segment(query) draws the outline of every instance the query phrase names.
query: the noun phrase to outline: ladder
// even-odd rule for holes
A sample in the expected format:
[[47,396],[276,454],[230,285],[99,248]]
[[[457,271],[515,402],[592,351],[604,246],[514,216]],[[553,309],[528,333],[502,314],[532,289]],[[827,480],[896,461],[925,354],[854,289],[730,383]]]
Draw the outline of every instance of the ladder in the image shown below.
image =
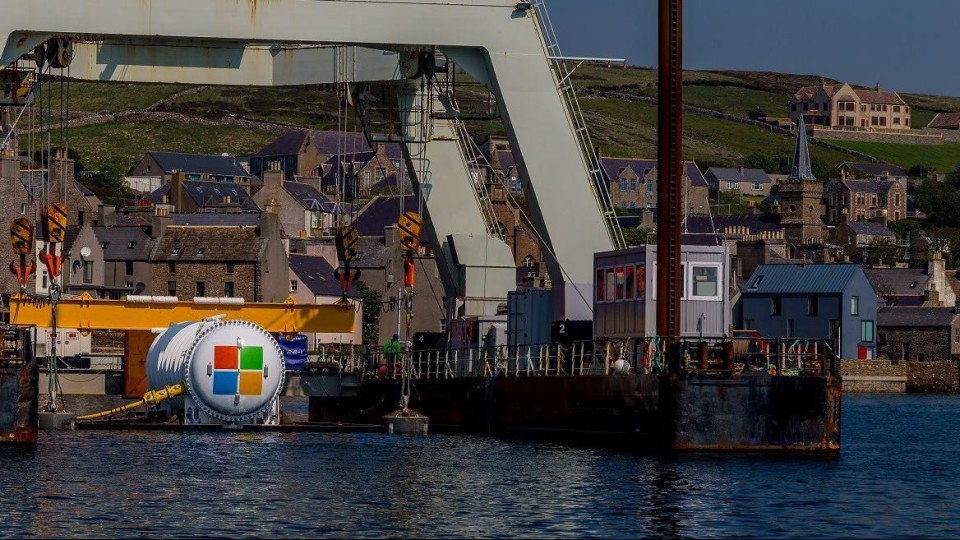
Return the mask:
[[593,192],[597,200],[598,205],[608,224],[608,231],[615,249],[621,249],[627,246],[608,191],[605,173],[599,158],[595,152],[571,78],[572,73],[563,62],[562,55],[544,0],[532,0],[533,14],[539,25],[557,85],[557,89],[567,107],[573,130],[581,150],[581,154],[585,156]]

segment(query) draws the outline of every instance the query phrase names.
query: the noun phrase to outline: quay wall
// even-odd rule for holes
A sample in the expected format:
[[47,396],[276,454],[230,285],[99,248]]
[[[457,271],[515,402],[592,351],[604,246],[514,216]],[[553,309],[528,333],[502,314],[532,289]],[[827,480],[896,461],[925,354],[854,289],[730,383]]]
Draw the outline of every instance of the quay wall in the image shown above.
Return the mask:
[[957,362],[948,360],[932,361],[892,362],[888,360],[841,360],[841,373],[843,380],[843,391],[852,393],[960,393],[960,366]]

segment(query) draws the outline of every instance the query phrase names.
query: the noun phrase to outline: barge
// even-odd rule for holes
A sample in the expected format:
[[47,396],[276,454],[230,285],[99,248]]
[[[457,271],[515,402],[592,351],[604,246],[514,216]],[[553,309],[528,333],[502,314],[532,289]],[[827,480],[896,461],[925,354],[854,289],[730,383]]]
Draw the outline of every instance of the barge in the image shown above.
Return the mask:
[[[836,455],[840,450],[841,381],[837,359],[823,340],[777,340],[764,351],[753,343],[734,340],[680,342],[669,356],[645,339],[631,349],[613,351],[609,343],[591,342],[546,345],[513,351],[483,349],[417,351],[409,353],[412,384],[410,407],[429,417],[432,431],[585,441],[649,451],[747,451]],[[301,373],[301,384],[309,399],[309,421],[326,423],[376,423],[381,416],[396,408],[401,394],[399,367],[386,377],[366,366],[354,371],[329,368]]]

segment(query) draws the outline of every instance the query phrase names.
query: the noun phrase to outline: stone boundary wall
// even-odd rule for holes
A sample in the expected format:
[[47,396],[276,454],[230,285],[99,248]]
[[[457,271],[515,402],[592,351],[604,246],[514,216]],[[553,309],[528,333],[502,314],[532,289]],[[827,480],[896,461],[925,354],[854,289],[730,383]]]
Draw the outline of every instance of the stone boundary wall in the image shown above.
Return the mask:
[[841,360],[841,375],[843,379],[843,391],[853,393],[960,393],[960,364],[948,360],[916,362],[918,361],[893,363],[888,360]]
[[960,393],[960,371],[956,362],[944,360],[942,361],[916,362],[908,362],[908,377],[905,391],[912,393]]
[[812,136],[821,139],[859,141],[885,143],[931,145],[943,145],[944,137],[939,133],[934,134],[930,132],[916,133],[922,130],[911,130],[907,133],[899,134],[884,132],[856,131],[825,129],[818,126],[812,126]]
[[921,131],[925,133],[936,134],[942,137],[944,141],[955,142],[960,142],[960,130],[950,130],[930,128],[923,128]]

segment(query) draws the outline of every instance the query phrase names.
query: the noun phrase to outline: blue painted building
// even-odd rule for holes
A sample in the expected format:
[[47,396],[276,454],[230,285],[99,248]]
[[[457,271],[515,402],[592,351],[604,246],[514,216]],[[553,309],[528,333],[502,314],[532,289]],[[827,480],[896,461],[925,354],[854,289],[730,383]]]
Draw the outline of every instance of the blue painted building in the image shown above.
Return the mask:
[[841,358],[873,359],[876,343],[876,326],[878,303],[876,290],[859,264],[765,264],[758,267],[746,282],[734,309],[734,318],[742,328],[756,329],[766,338],[829,338]]

